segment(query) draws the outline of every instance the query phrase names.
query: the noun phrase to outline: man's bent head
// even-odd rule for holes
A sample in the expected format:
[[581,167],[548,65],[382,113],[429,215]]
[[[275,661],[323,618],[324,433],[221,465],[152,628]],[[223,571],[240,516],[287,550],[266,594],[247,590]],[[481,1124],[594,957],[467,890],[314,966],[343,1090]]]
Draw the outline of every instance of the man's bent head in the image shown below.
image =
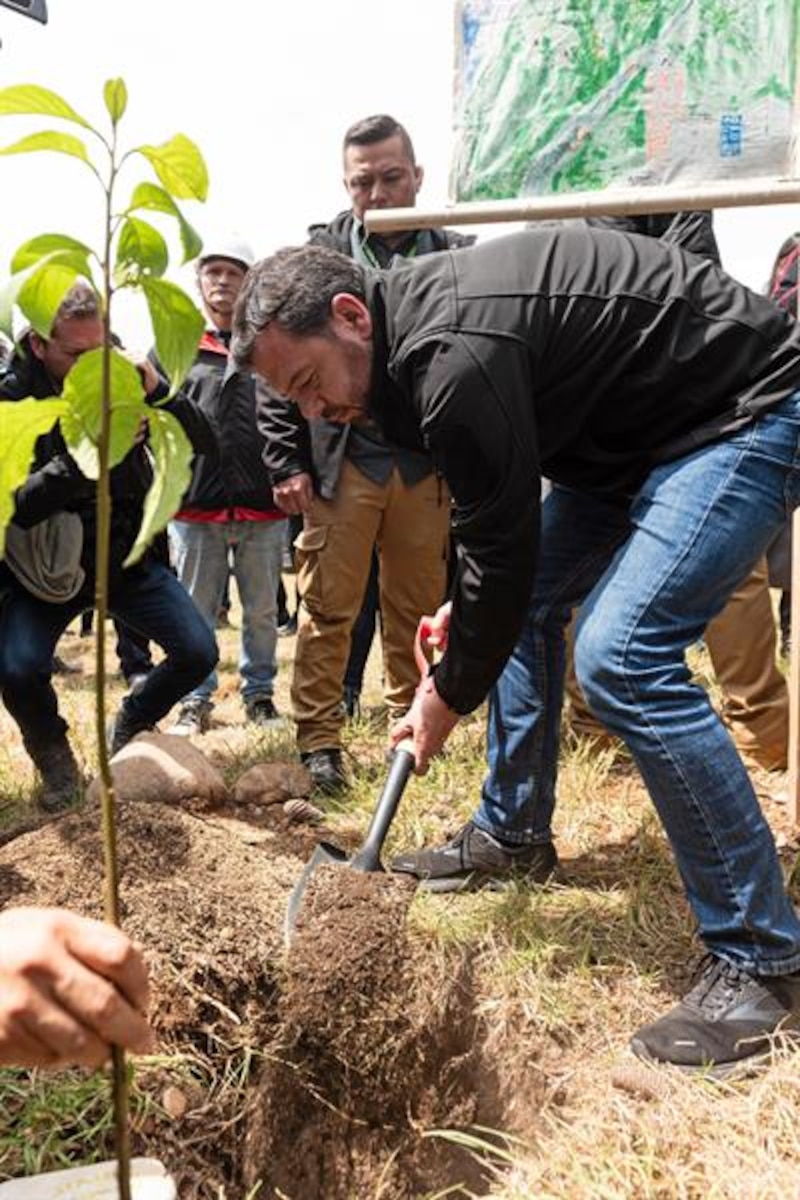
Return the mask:
[[365,299],[364,269],[343,254],[321,247],[309,246],[282,250],[253,266],[238,297],[234,313],[231,355],[237,368],[255,371],[278,393],[299,406],[306,420],[322,418],[342,423],[365,418],[372,365],[372,321]]

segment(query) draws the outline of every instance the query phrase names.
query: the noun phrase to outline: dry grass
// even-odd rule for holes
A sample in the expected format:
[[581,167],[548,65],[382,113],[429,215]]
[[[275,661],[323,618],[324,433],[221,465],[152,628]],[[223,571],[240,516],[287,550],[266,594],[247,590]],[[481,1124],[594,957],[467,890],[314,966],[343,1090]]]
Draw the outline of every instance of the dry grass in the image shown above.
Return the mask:
[[[626,1046],[632,1031],[675,1001],[699,948],[667,846],[637,776],[625,756],[578,741],[564,750],[555,833],[565,872],[564,882],[552,888],[454,897],[417,896],[411,916],[416,936],[450,949],[460,947],[473,965],[474,1001],[483,1036],[483,1061],[496,1069],[498,1129],[428,1132],[428,1136],[471,1138],[473,1153],[487,1163],[490,1193],[504,1200],[707,1197],[736,1200],[800,1197],[800,1076],[794,1056],[782,1052],[756,1079],[725,1086],[636,1065]],[[478,800],[483,770],[483,726],[478,716],[461,724],[444,758],[424,778],[411,781],[385,852],[442,838],[467,818]],[[363,832],[384,776],[385,729],[380,714],[380,657],[374,650],[364,697],[367,717],[349,727],[346,739],[356,782],[342,803],[329,806],[329,824],[343,835]],[[234,670],[238,630],[221,632],[224,663],[217,709],[219,754],[231,774],[255,760],[264,748],[263,735],[243,729]],[[30,818],[33,775],[10,717],[0,713],[0,826]],[[94,762],[90,675],[57,682],[76,748],[90,767]],[[773,804],[766,809],[785,849],[787,875],[794,869],[793,836],[783,810]],[[286,712],[292,641],[281,641],[277,704]],[[0,1172],[20,1164],[25,1148],[0,1141]],[[64,656],[88,663],[88,645],[71,633],[61,645]],[[291,746],[291,728],[268,738],[273,749],[285,754]],[[21,1105],[19,1078],[8,1080],[5,1106]],[[63,1104],[72,1137],[81,1094]],[[123,687],[115,680],[111,700],[118,701]],[[57,1126],[59,1105],[51,1099],[50,1112]]]

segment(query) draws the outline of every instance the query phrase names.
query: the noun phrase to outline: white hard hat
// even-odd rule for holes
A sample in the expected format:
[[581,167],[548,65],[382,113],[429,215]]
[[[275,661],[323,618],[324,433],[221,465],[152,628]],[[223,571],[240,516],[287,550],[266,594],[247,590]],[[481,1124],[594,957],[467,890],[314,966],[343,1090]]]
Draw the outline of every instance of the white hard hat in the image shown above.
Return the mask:
[[237,235],[226,237],[211,238],[204,243],[198,259],[198,265],[201,266],[208,261],[219,258],[234,261],[247,269],[251,267],[255,261],[255,256],[250,245]]

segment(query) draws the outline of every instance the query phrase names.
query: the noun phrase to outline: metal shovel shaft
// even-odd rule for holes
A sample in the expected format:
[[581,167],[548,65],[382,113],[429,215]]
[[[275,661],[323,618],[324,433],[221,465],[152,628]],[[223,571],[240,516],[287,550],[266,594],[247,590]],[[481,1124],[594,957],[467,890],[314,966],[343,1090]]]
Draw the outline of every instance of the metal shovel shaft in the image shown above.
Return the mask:
[[319,866],[348,866],[355,870],[366,873],[383,871],[379,855],[415,762],[412,739],[404,739],[395,749],[388,775],[372,817],[364,842],[358,852],[349,861],[344,851],[329,843],[320,843],[303,869],[291,894],[287,906],[284,932],[287,948],[290,943],[296,921],[309,881]]
[[380,860],[380,854],[387,834],[395,814],[409,777],[413,770],[415,763],[413,743],[409,738],[398,744],[393,756],[388,776],[371,820],[365,840],[361,848],[348,864],[354,869],[365,873],[383,870]]

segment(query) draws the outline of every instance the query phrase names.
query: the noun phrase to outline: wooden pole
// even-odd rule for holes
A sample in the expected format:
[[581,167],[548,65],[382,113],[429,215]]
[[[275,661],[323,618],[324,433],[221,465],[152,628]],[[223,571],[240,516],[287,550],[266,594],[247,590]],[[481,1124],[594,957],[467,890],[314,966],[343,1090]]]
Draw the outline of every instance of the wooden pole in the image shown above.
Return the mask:
[[403,208],[366,211],[365,222],[368,231],[376,233],[434,227],[504,222],[523,222],[535,220],[680,211],[680,210],[773,205],[800,202],[800,179],[775,181],[766,177],[740,181],[727,180],[716,183],[677,186],[673,185],[569,193],[489,202],[447,203],[437,209]]

